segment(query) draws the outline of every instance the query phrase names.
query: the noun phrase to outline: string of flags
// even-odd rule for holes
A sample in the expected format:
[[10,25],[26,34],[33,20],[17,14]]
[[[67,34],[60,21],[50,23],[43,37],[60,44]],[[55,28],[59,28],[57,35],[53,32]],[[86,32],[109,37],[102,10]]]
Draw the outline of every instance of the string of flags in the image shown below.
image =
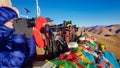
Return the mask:
[[105,50],[107,46],[106,44],[102,43],[92,36],[86,35],[88,34],[84,32],[84,34],[79,37],[76,41],[70,42],[68,44],[69,51],[67,51],[61,54],[56,58],[51,60],[47,60],[47,62],[48,62],[55,68],[120,68],[120,67],[113,53],[105,51]]

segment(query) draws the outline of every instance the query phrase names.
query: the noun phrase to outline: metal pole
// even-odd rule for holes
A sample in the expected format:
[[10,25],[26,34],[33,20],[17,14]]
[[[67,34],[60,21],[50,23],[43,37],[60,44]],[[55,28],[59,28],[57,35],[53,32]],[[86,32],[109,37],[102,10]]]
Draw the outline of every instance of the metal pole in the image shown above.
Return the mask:
[[36,9],[37,17],[40,16],[40,8],[38,4],[38,0],[36,0]]

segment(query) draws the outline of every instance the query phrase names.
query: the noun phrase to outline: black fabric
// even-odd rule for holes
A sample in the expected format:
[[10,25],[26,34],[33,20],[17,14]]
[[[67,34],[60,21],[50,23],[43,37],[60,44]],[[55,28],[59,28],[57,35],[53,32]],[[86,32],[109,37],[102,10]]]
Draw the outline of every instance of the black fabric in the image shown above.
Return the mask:
[[52,19],[48,17],[46,18],[47,22],[52,22],[54,20],[50,20]]

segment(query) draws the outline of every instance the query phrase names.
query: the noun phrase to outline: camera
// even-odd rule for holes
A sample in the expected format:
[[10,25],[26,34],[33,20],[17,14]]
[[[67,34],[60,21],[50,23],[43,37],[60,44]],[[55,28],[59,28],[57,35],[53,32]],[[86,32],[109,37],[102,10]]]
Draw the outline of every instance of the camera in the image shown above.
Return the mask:
[[33,18],[31,19],[26,19],[27,21],[27,26],[30,27],[34,27],[35,25],[35,19]]
[[[35,25],[35,19],[33,18],[30,19],[26,18],[19,18],[15,20],[14,23],[15,25],[15,23],[19,23],[23,26],[29,27],[28,28],[36,26]],[[19,25],[18,24],[18,26],[19,26]]]

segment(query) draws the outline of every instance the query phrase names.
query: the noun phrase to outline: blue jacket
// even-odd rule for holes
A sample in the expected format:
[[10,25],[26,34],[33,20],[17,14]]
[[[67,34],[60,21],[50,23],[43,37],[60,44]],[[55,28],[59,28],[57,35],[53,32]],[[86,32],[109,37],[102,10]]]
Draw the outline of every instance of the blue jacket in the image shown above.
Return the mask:
[[33,37],[26,39],[23,35],[13,34],[13,32],[14,30],[5,26],[0,26],[0,68],[4,68],[9,67],[7,68],[12,68],[16,67],[14,68],[20,68],[23,64],[24,66],[27,61],[28,63],[27,59],[35,54],[35,42]]

